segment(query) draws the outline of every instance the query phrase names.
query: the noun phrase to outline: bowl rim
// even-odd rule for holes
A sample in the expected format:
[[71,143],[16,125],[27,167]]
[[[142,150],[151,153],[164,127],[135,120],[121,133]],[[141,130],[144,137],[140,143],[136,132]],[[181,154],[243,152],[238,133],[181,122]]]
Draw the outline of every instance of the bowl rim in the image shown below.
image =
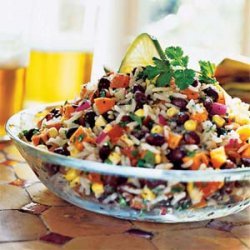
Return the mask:
[[246,180],[250,180],[250,167],[218,170],[214,169],[202,170],[170,170],[147,168],[143,168],[119,165],[112,165],[105,163],[74,158],[75,157],[60,155],[52,152],[46,151],[36,147],[31,144],[20,139],[18,135],[20,132],[20,128],[18,134],[13,128],[18,128],[18,124],[21,120],[22,115],[33,115],[45,109],[51,109],[51,108],[60,106],[64,103],[62,102],[45,104],[22,110],[10,117],[6,123],[5,129],[8,134],[15,144],[21,146],[24,150],[28,150],[29,152],[45,161],[63,166],[71,167],[79,170],[98,173],[108,175],[117,175],[126,177],[130,177],[146,179],[153,179],[171,181],[180,181],[184,182],[197,181],[207,182],[216,181],[227,181]]

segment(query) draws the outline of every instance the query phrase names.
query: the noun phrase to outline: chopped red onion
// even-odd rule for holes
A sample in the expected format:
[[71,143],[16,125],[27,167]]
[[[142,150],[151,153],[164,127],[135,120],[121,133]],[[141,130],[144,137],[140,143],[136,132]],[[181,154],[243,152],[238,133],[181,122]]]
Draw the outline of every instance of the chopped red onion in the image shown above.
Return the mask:
[[163,117],[160,113],[158,117],[159,119],[159,124],[165,126],[163,125],[167,125],[167,123],[164,117]]
[[96,143],[98,144],[102,142],[105,138],[107,135],[107,133],[103,132],[102,131],[96,139]]
[[91,107],[91,105],[89,101],[85,101],[85,102],[80,105],[80,106],[76,108],[76,111],[82,111],[87,109]]
[[227,111],[227,109],[226,105],[215,102],[215,103],[212,104],[211,113],[213,115],[225,115]]

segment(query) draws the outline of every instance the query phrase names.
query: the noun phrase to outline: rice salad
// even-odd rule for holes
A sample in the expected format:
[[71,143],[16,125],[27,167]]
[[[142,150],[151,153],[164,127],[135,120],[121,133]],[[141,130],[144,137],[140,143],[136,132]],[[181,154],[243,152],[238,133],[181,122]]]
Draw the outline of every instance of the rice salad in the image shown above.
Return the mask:
[[[244,168],[250,166],[250,120],[249,105],[236,98],[231,98],[220,86],[217,82],[211,84],[202,82],[196,76],[188,88],[182,89],[177,86],[174,78],[171,78],[170,84],[165,86],[157,86],[154,78],[150,79],[146,78],[143,73],[145,68],[140,66],[135,68],[128,74],[110,72],[106,74],[96,82],[91,82],[82,86],[79,98],[72,101],[67,101],[61,106],[45,110],[37,115],[39,119],[36,127],[22,132],[20,137],[38,148],[59,154],[80,159],[138,168],[149,168],[167,170],[196,170]],[[81,197],[90,196],[105,204],[115,204],[139,210],[155,208],[161,208],[161,214],[166,212],[166,208],[173,208],[204,207],[210,204],[216,204],[237,200],[238,191],[236,182],[180,183],[100,175],[96,173],[89,173],[70,168],[55,166],[47,166],[47,170],[53,180],[63,180],[71,191]]]

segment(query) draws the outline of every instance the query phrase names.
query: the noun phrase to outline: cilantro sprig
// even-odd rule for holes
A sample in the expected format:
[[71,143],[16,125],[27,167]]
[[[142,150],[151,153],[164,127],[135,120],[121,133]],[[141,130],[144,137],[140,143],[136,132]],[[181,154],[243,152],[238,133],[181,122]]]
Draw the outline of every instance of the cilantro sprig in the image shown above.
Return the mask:
[[157,87],[162,87],[169,86],[172,79],[174,79],[176,86],[182,90],[186,89],[189,86],[193,84],[194,80],[198,78],[202,83],[206,83],[208,84],[217,82],[214,76],[215,65],[208,61],[199,61],[200,69],[198,72],[188,67],[189,57],[185,55],[181,47],[174,47],[173,46],[166,48],[163,56],[162,54],[160,59],[155,57],[153,59],[154,65],[146,66],[139,76],[140,77],[145,79],[154,80]]

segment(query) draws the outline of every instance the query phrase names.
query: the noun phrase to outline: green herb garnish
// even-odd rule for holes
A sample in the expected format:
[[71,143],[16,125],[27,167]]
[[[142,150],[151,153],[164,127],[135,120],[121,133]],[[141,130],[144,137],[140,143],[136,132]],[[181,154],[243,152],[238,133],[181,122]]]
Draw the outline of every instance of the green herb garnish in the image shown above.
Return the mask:
[[131,112],[130,117],[131,119],[137,122],[140,127],[142,126],[142,118],[132,113]]
[[77,142],[82,142],[85,136],[82,134],[80,135],[79,135],[77,139],[79,141]]
[[144,161],[148,164],[153,166],[155,163],[155,157],[154,153],[150,152],[152,151],[147,151],[143,159],[144,159]]
[[186,153],[188,157],[194,157],[196,153],[196,151],[187,151],[187,153]]
[[209,84],[217,82],[214,76],[215,65],[208,61],[199,61],[200,69],[200,73],[192,69],[188,68],[189,57],[184,54],[183,50],[179,47],[175,47],[171,46],[171,47],[166,48],[164,56],[161,56],[161,59],[153,57],[154,66],[150,65],[145,68],[140,74],[139,77],[151,80],[155,79],[156,87],[162,87],[169,86],[172,79],[175,79],[175,83],[178,87],[178,88],[182,90],[193,84],[194,80],[198,78],[201,82]]

